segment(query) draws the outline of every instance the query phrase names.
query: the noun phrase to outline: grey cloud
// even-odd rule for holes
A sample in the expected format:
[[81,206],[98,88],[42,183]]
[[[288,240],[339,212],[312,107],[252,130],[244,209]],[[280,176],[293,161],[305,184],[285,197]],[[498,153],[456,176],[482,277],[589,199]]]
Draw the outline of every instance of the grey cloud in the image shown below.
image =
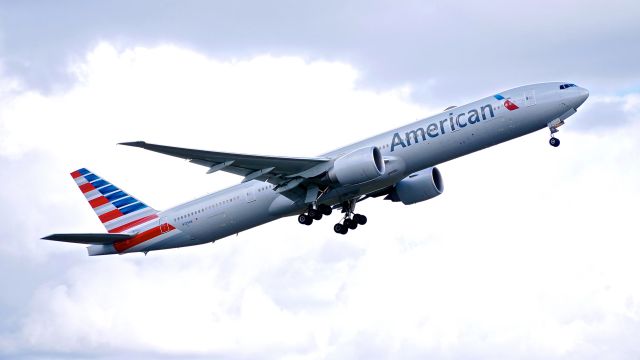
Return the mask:
[[68,79],[66,65],[102,39],[122,45],[174,42],[223,58],[241,58],[261,53],[302,55],[315,59],[341,60],[351,63],[363,71],[362,85],[386,88],[398,84],[413,84],[416,98],[442,102],[445,96],[450,101],[460,102],[487,92],[524,83],[552,80],[565,80],[609,89],[636,86],[640,77],[637,63],[640,58],[640,47],[635,38],[640,26],[636,20],[640,13],[640,5],[633,1],[609,1],[605,7],[597,3],[544,1],[506,5],[502,2],[476,3],[427,3],[418,1],[378,2],[255,2],[248,1],[226,2],[118,1],[109,3],[68,1],[51,3],[12,2],[4,5],[0,13],[1,30],[4,34],[1,57],[9,72],[18,74],[31,86],[52,90]]
[[576,121],[571,122],[571,129],[582,132],[600,132],[606,129],[610,130],[628,125],[631,123],[640,121],[640,101],[635,100],[638,105],[632,104],[633,100],[633,95],[618,97],[594,97],[588,100],[583,106],[578,109],[579,113],[575,115]]

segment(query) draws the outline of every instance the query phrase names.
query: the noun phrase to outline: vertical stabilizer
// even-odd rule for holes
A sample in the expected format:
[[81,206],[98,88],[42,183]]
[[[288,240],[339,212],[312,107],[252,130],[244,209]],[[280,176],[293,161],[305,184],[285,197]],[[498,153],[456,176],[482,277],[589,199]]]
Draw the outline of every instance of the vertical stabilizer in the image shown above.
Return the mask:
[[81,168],[71,173],[71,175],[94,211],[109,233],[118,233],[129,232],[142,226],[158,218],[158,211],[150,207],[124,191],[93,173],[85,168]]

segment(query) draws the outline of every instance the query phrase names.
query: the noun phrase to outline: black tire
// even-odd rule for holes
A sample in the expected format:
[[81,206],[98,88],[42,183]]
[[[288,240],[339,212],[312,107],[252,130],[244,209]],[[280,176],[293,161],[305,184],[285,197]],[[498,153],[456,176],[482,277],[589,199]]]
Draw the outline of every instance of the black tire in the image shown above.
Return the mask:
[[365,225],[367,222],[367,217],[364,215],[359,214],[355,214],[353,218],[359,225]]
[[556,138],[550,138],[549,143],[550,145],[554,147],[558,147],[560,144],[560,140]]
[[349,229],[354,230],[358,227],[358,222],[352,219],[345,219],[344,224],[344,225],[348,227]]
[[311,225],[313,222],[313,218],[312,218],[306,214],[300,214],[298,217],[298,222],[301,224],[307,225]]
[[347,229],[346,227],[339,223],[338,223],[334,225],[334,231],[339,234],[344,234],[346,233],[345,229]]
[[321,220],[323,215],[319,210],[313,209],[309,209],[308,214],[309,216],[315,220]]
[[320,204],[318,207],[318,209],[323,215],[327,216],[331,215],[332,211],[332,208],[328,205],[324,204]]

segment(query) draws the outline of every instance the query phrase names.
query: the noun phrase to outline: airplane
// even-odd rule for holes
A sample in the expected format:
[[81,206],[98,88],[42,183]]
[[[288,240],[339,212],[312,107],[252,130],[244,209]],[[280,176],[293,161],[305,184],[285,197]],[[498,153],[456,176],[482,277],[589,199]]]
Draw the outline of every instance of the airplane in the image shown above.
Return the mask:
[[42,239],[87,244],[89,256],[153,251],[208,243],[284,217],[297,215],[299,224],[310,225],[337,210],[341,210],[342,218],[334,227],[335,233],[344,235],[367,223],[367,216],[355,212],[356,204],[361,201],[384,196],[385,200],[411,205],[439,196],[444,190],[442,175],[436,165],[545,128],[550,130],[550,146],[557,147],[561,142],[555,135],[568,117],[573,115],[589,96],[588,90],[571,83],[549,82],[513,88],[459,107],[451,106],[438,114],[315,157],[288,157],[239,154],[165,146],[138,141],[120,143],[127,146],[136,147],[180,158],[207,168],[206,174],[223,171],[242,176],[241,183],[163,211],[156,210],[85,168],[72,171],[71,175],[108,233],[52,234]]

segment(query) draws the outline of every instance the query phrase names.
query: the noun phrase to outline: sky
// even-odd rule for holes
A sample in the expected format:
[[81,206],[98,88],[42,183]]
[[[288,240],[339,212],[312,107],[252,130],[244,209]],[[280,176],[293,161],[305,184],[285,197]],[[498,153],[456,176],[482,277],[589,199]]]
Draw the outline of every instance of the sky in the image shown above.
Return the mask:
[[[640,238],[637,226],[640,195],[640,22],[640,5],[634,1],[524,1],[520,2],[348,1],[299,2],[289,1],[116,1],[0,2],[0,264],[0,357],[24,359],[98,358],[345,359],[357,358],[534,359],[637,359],[640,355]],[[373,199],[357,204],[370,222],[344,237],[331,231],[338,215],[304,228],[292,216],[207,245],[141,254],[89,258],[83,246],[39,240],[52,232],[105,232],[68,173],[83,166],[161,210],[240,182],[240,177],[218,173],[206,175],[203,168],[181,160],[115,144],[135,140],[220,151],[289,156],[313,156],[520,84],[564,80],[589,89],[591,96],[560,130],[561,147],[549,147],[547,129],[440,165],[446,187],[443,196],[410,206]]]

